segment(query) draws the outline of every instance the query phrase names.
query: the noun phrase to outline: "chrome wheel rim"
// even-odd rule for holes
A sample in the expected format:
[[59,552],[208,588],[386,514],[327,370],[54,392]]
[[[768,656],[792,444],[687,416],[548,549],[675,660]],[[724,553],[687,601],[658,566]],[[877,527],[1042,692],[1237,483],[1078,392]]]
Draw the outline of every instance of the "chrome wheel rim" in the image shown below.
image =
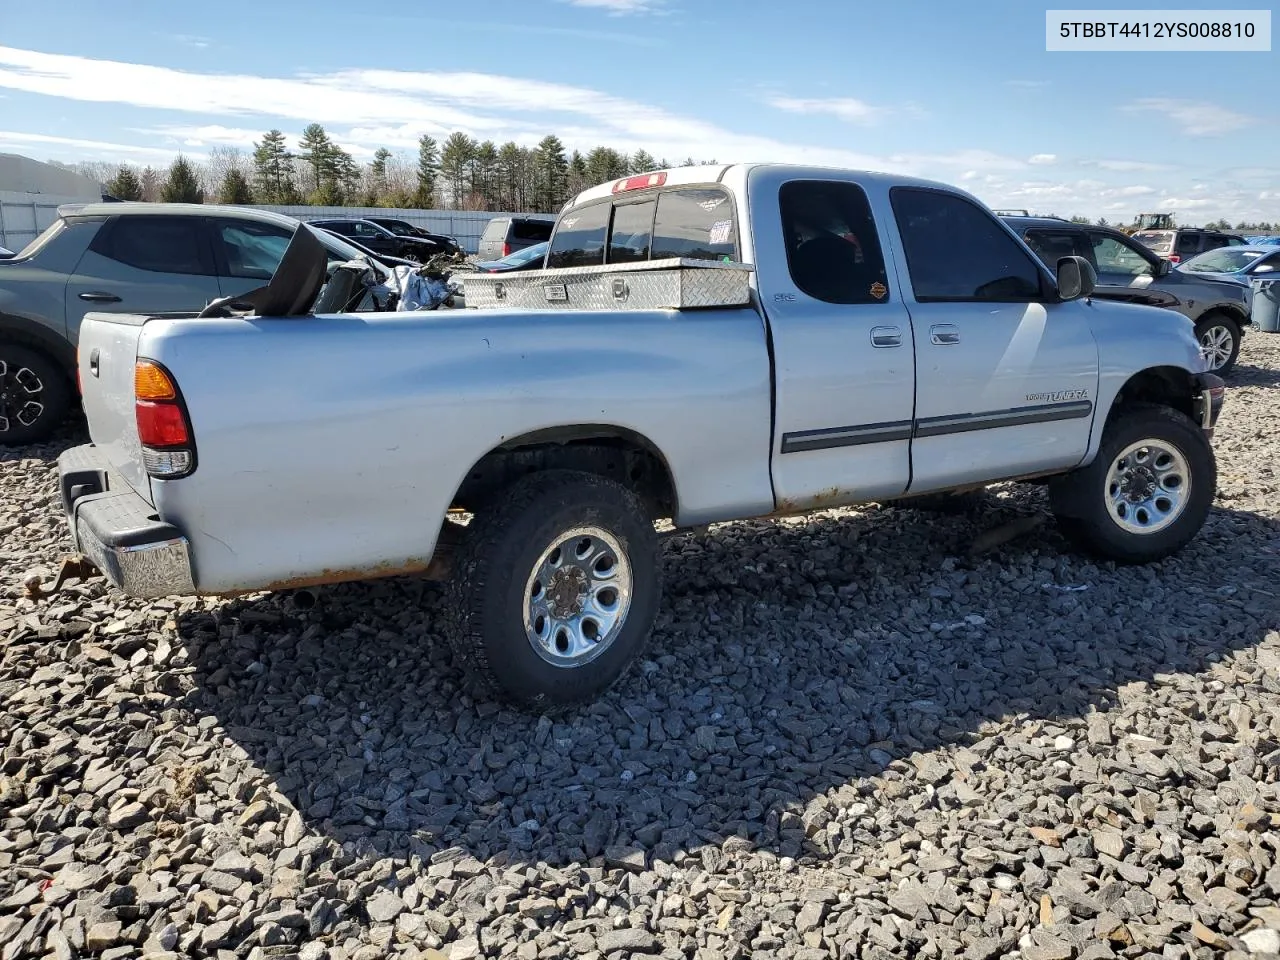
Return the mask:
[[619,539],[600,527],[584,526],[563,533],[539,556],[526,582],[524,597],[524,626],[530,644],[542,659],[554,666],[568,668],[579,667],[601,656],[617,638],[626,619],[632,600],[632,569]]
[[44,384],[38,374],[29,368],[16,365],[0,358],[0,434],[15,429],[30,427],[39,420],[45,408],[39,398],[44,393]]
[[1232,353],[1233,339],[1231,332],[1228,328],[1222,325],[1214,325],[1205,330],[1200,337],[1200,342],[1202,355],[1209,364],[1211,369],[1217,370],[1228,361]]
[[1153,534],[1166,528],[1180,517],[1191,493],[1192,479],[1188,461],[1182,452],[1168,442],[1148,439],[1129,445],[1113,460],[1104,494],[1108,516],[1125,532],[1143,535]]

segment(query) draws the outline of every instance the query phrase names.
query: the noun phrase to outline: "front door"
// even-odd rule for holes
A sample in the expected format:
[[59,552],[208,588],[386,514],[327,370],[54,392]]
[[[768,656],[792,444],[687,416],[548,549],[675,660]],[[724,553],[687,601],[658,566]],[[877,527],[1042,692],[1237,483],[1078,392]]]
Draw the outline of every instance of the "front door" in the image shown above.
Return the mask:
[[912,327],[894,272],[886,266],[884,231],[874,218],[867,185],[856,178],[819,170],[809,179],[796,172],[761,169],[751,172],[749,184],[751,208],[757,212],[753,231],[760,298],[769,321],[775,365],[775,430],[772,445],[772,474],[779,510],[792,510],[887,498],[904,493],[908,483],[914,381]]
[[219,281],[222,296],[240,296],[265,285],[270,281],[294,234],[283,227],[249,220],[211,219],[213,245],[219,266]]
[[921,493],[1000,478],[1024,476],[1075,466],[1087,452],[1099,377],[1097,350],[1084,301],[1058,302],[1050,276],[990,213],[958,193],[924,187],[893,187],[889,195],[902,243],[897,269],[915,333],[916,400],[910,493]]

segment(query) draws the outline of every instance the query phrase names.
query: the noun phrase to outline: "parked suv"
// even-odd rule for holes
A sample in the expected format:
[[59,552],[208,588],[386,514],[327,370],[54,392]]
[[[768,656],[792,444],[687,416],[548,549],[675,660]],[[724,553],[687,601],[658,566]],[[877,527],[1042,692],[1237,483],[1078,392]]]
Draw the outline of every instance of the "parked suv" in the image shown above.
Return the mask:
[[1248,242],[1241,236],[1199,228],[1178,228],[1159,230],[1140,230],[1133,234],[1133,238],[1158,255],[1175,264],[1207,251],[1227,246],[1243,246]]
[[478,250],[478,259],[482,261],[493,261],[501,259],[516,251],[550,239],[555,223],[554,218],[529,216],[514,216],[510,217],[496,217],[490,220],[483,231]]
[[[218,297],[242,295],[269,282],[300,221],[291,217],[237,206],[129,203],[115,202],[60,206],[58,219],[15,257],[0,260],[0,446],[42,441],[58,426],[76,399],[75,350],[81,321],[88,311],[146,313],[198,311]],[[368,256],[338,237],[320,233],[332,265]]]
[[1242,285],[1175,271],[1173,265],[1133,237],[1111,228],[1078,224],[1055,218],[1003,217],[1006,221],[1053,270],[1060,257],[1084,256],[1097,271],[1096,297],[1165,307],[1180,312],[1196,323],[1196,333],[1212,373],[1222,375],[1235,364],[1244,330],[1250,323],[1250,291]]

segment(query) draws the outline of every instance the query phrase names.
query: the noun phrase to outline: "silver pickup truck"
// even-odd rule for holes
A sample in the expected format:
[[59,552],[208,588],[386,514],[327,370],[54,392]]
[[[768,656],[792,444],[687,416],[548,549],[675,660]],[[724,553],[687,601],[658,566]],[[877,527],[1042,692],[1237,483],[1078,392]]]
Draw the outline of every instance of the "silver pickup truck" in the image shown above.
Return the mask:
[[661,598],[658,521],[669,518],[676,528],[964,490],[1009,479],[1045,483],[1062,530],[1080,546],[1119,563],[1153,562],[1182,548],[1201,529],[1216,489],[1212,435],[1224,396],[1222,380],[1208,373],[1190,321],[1174,311],[1091,299],[1095,277],[1086,259],[1065,256],[1052,273],[1009,228],[969,194],[939,183],[855,171],[768,164],[680,168],[622,180],[582,192],[560,211],[544,270],[465,279],[466,309],[331,313],[325,274],[302,226],[264,295],[182,316],[89,314],[80,333],[78,368],[93,443],[70,449],[59,460],[63,503],[75,547],[126,594],[242,594],[409,573],[448,580],[452,643],[477,680],[516,704],[545,710],[587,700],[615,682],[645,643]]

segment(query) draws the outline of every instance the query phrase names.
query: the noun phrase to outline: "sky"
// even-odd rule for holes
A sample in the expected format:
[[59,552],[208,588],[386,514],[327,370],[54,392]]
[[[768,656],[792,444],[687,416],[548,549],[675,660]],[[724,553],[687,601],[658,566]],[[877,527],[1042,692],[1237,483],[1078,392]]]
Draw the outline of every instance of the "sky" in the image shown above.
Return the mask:
[[[179,151],[193,158],[220,144],[250,149],[264,131],[277,126],[293,139],[314,120],[360,161],[382,146],[411,157],[423,132],[442,140],[451,132],[532,146],[547,133],[556,133],[570,150],[603,145],[671,160],[807,162],[922,176],[962,186],[992,206],[1130,222],[1138,212],[1173,211],[1180,222],[1280,220],[1280,52],[1045,52],[1045,5],[1018,0],[965,3],[847,0],[734,0],[488,0],[484,3],[349,4],[348,0],[222,0],[214,5],[132,0],[126,5],[60,0],[56,20],[45,4],[6,3],[0,22],[0,150],[39,159],[127,161],[165,166]],[[1237,9],[1248,4],[1197,0],[1198,9]]]

